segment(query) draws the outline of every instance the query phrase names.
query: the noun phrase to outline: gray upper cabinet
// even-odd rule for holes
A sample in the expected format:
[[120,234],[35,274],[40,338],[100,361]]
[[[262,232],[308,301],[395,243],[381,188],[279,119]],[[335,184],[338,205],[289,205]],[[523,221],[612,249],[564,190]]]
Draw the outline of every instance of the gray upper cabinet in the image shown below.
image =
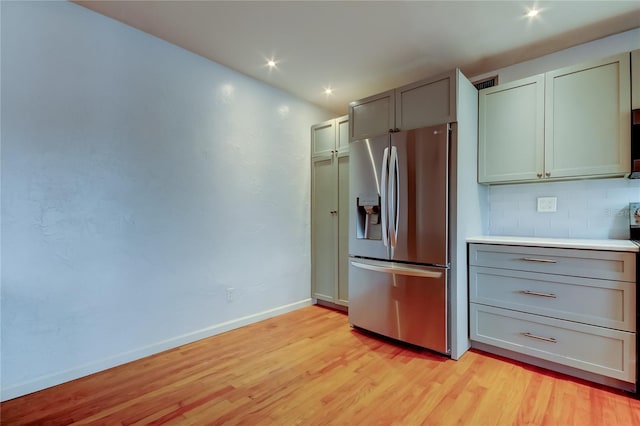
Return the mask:
[[456,103],[458,74],[460,70],[456,70],[423,80],[353,102],[349,105],[350,140],[355,140],[373,137],[395,130],[407,130],[449,122],[456,121]]
[[349,119],[348,114],[339,118],[335,119],[336,133],[336,139],[335,146],[339,154],[348,153],[349,149]]
[[324,156],[330,156],[336,153],[342,154],[348,153],[349,147],[349,123],[348,115],[333,119],[312,126],[311,131],[311,157]]
[[550,178],[622,176],[630,171],[630,68],[629,53],[597,61],[546,73],[545,79],[545,177]]
[[600,60],[564,68],[513,82],[481,90],[479,94],[479,163],[478,182],[485,183],[525,182],[582,178],[623,176],[629,172],[630,134],[630,67],[629,54],[625,53]]
[[413,129],[456,121],[456,70],[443,75],[407,85],[395,90],[396,129],[404,130]]
[[332,119],[312,126],[311,131],[311,141],[312,147],[311,156],[314,157],[321,155],[333,155],[335,148],[336,133],[335,120]]
[[527,180],[534,180],[540,177],[544,166],[544,75],[540,74],[529,78],[480,90],[479,96],[479,160],[478,179],[480,183],[509,182]]
[[351,140],[357,140],[376,136],[387,133],[395,127],[395,96],[394,89],[386,92],[365,98],[351,103],[349,107],[350,137]]

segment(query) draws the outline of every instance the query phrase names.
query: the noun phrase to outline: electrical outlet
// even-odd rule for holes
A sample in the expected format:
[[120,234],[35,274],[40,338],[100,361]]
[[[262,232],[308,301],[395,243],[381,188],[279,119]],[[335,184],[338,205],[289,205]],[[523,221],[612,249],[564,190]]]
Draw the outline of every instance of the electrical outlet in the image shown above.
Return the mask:
[[557,212],[557,197],[537,197],[537,212]]
[[231,287],[227,287],[226,290],[227,302],[231,302],[234,300],[235,292],[235,288]]

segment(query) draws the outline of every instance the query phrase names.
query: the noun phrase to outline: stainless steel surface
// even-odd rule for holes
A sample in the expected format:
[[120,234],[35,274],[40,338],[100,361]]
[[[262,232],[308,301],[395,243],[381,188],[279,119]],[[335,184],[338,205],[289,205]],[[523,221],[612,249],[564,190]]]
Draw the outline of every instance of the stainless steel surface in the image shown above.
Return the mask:
[[[448,270],[444,268],[431,268],[432,272],[439,274],[439,278],[424,277],[427,267],[417,268],[413,275],[409,266],[404,265],[405,271],[399,273],[382,272],[355,266],[352,262],[349,273],[350,285],[349,318],[352,325],[386,336],[440,352],[445,354],[449,352],[447,326],[447,290]],[[394,267],[392,262],[385,262],[392,271]]]
[[397,197],[393,200],[394,213],[396,217],[394,224],[395,239],[391,256],[392,260],[423,264],[448,265],[448,183],[449,149],[448,126],[444,125],[391,134],[391,146],[396,148],[396,175],[390,173],[390,180],[396,184]]
[[[394,132],[382,137],[358,140],[350,143],[350,217],[349,255],[349,317],[352,325],[443,353],[449,353],[448,306],[448,222],[449,126],[444,124],[436,126],[403,132]],[[369,232],[369,223],[373,223],[381,232]]]
[[640,227],[640,202],[630,202],[629,205],[629,218],[630,226],[633,227]]
[[[349,250],[350,256],[378,259],[389,259],[401,262],[444,266],[448,265],[448,174],[449,136],[448,125],[443,125],[395,133],[381,137],[356,141],[350,144],[350,224],[356,232],[350,232]],[[366,218],[361,205],[363,200],[375,204],[379,198],[382,235],[378,238],[366,238],[364,233],[356,230],[364,228]]]
[[388,159],[389,149],[388,147],[384,149],[380,175],[382,180],[380,191],[381,193],[381,205],[382,223],[383,243],[385,247],[389,247],[388,225],[389,227],[388,197]]
[[[349,149],[350,154],[349,161],[349,194],[350,198],[349,209],[349,254],[373,258],[388,259],[388,251],[386,243],[388,235],[386,231],[386,212],[382,207],[386,204],[382,198],[386,196],[386,165],[383,160],[384,154],[389,145],[389,137],[385,135],[381,137],[350,142]],[[365,230],[366,220],[366,210],[363,206],[373,206],[377,208],[379,213],[379,224],[373,225],[377,228]]]
[[640,241],[640,202],[629,202],[629,211],[630,239],[634,241]]
[[433,278],[441,278],[443,274],[442,270],[435,270],[432,268],[417,266],[408,266],[405,264],[400,264],[391,262],[362,259],[363,260],[351,261],[350,264],[358,268],[365,269],[377,272],[389,273],[399,275]]
[[394,250],[397,244],[398,224],[398,218],[399,210],[398,206],[399,200],[399,183],[398,174],[399,170],[398,163],[398,154],[396,146],[392,145],[388,168],[389,180],[389,191],[388,206],[387,210],[389,215],[389,243],[391,251],[391,258],[393,258]]

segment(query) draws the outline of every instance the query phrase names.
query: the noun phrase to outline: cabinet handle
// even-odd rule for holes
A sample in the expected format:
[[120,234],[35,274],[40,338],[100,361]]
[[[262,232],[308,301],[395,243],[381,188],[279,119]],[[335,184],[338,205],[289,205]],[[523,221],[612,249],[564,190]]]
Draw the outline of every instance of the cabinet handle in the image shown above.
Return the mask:
[[523,257],[525,258],[520,258],[520,260],[529,262],[548,263],[557,263],[557,261],[555,260],[549,259],[535,258]]
[[544,341],[552,343],[557,343],[557,340],[554,338],[550,337],[546,337],[540,336],[527,332],[523,332],[522,335],[525,335],[523,336],[527,337]]
[[537,177],[540,178],[542,178],[542,173],[537,173]]
[[529,295],[536,296],[551,298],[557,298],[556,294],[548,293],[544,293],[527,290],[521,290],[520,292],[523,294]]
[[551,173],[550,172],[546,172],[545,175],[546,177],[550,177],[551,175]]

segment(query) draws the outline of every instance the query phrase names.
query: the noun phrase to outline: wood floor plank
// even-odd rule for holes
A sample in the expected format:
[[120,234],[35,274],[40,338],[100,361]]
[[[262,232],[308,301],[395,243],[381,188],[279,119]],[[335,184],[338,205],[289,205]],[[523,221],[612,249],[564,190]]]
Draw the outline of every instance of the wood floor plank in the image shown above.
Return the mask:
[[312,306],[61,385],[0,404],[0,424],[5,425],[129,424],[134,425],[275,425],[382,424],[386,425],[449,424],[489,425],[521,424],[538,425],[640,425],[640,401],[626,393],[473,350],[456,361],[428,351],[383,339],[349,327],[345,313],[317,306]]

